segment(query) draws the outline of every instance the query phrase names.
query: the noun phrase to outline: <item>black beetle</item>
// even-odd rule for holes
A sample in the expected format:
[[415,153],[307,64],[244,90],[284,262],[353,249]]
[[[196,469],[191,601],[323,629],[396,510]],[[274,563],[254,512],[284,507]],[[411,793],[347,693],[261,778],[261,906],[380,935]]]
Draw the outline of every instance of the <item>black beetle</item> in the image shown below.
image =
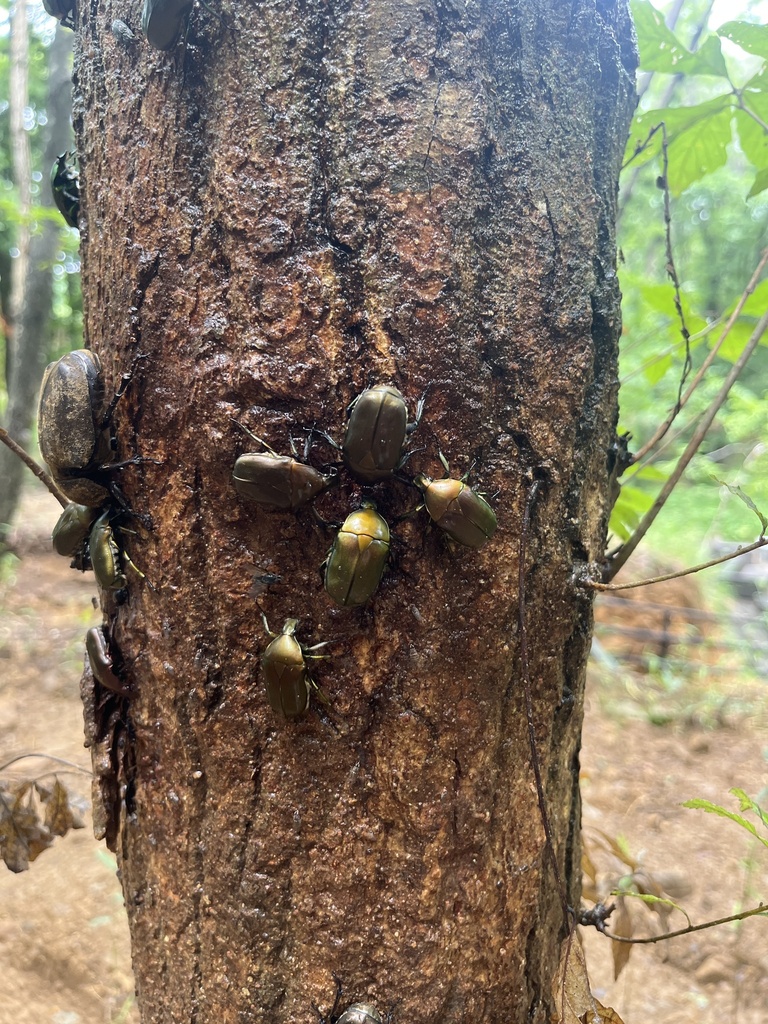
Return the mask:
[[[461,480],[448,477],[438,480],[433,480],[424,474],[418,474],[413,482],[423,493],[425,506],[432,520],[454,540],[467,547],[479,549],[494,535],[497,527],[496,515],[488,503]],[[448,466],[441,454],[441,460],[448,473]]]
[[419,424],[423,409],[424,399],[419,400],[415,422],[408,425],[406,401],[400,391],[390,385],[378,385],[362,392],[350,405],[348,422],[342,451],[345,463],[353,474],[367,483],[373,483],[390,477],[403,462],[402,453],[406,438]]
[[323,703],[328,703],[324,693],[310,676],[306,662],[308,657],[324,657],[320,655],[312,655],[311,652],[327,645],[329,640],[309,648],[304,648],[294,636],[299,620],[291,618],[286,620],[281,633],[275,635],[269,628],[266,617],[262,614],[265,627],[269,635],[275,637],[267,647],[262,656],[261,663],[268,700],[273,711],[285,719],[295,719],[305,714],[308,709],[311,691],[315,691]]
[[79,174],[73,163],[76,154],[69,152],[58,155],[51,169],[51,185],[54,202],[67,223],[71,227],[78,228],[78,223],[80,208]]
[[267,450],[262,453],[246,453],[237,458],[233,471],[234,487],[240,495],[258,503],[277,508],[294,510],[306,504],[336,481],[335,475],[324,475],[313,467],[288,456],[280,456],[263,441],[238,423],[249,435]]
[[111,691],[121,695],[127,694],[130,688],[121,681],[114,670],[114,665],[105,631],[99,627],[93,627],[87,631],[85,642],[86,649],[92,673],[95,679],[103,686]]
[[193,6],[193,0],[144,0],[142,12],[142,31],[150,45],[159,50],[164,51],[170,50],[176,43],[183,29],[185,20],[188,16]]
[[87,542],[93,522],[99,513],[100,509],[72,502],[65,507],[55,525],[52,534],[52,542],[54,550],[59,554],[66,557],[72,557],[78,554]]
[[113,510],[107,509],[94,523],[89,536],[89,546],[92,565],[98,584],[103,588],[109,590],[118,590],[126,586],[127,580],[122,563],[131,567],[142,579],[147,579],[118,543],[111,521],[115,514]]
[[372,502],[364,502],[360,509],[350,514],[340,528],[326,560],[324,577],[325,589],[334,601],[343,606],[355,606],[364,604],[374,593],[381,579],[390,549],[390,528]]
[[76,9],[75,0],[43,0],[43,7],[48,14],[58,20],[65,27],[74,29],[74,14]]

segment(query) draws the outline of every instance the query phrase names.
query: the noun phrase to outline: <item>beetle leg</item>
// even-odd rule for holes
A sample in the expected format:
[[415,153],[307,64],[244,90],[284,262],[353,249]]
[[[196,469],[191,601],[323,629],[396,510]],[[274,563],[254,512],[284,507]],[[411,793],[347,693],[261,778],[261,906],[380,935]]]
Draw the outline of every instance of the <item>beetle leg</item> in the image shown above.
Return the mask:
[[147,354],[138,351],[134,356],[132,361],[128,370],[123,373],[121,377],[121,382],[105,413],[100,426],[100,430],[104,430],[109,426],[116,407],[119,401],[125,393],[134,376],[136,365],[141,360],[147,358]]
[[408,435],[414,432],[420,424],[423,414],[426,398],[429,388],[426,388],[417,403],[416,416],[415,420],[406,426],[406,434]]
[[232,422],[236,424],[242,430],[253,440],[264,447],[269,453],[276,457],[279,457],[275,451],[262,439],[257,436],[248,428],[244,424],[232,417]]
[[265,629],[268,635],[273,638],[278,636],[280,634],[274,633],[270,628],[266,616],[262,610],[261,614],[262,620],[264,624]]

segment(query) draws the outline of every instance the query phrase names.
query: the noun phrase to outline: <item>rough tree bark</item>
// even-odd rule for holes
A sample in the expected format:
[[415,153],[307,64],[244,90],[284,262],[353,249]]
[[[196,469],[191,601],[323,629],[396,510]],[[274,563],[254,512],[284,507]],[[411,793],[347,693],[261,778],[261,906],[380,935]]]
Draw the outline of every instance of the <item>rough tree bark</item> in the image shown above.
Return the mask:
[[[333,1001],[335,971],[349,1001],[366,998],[404,1022],[544,1022],[550,1011],[549,981],[565,926],[533,788],[519,658],[517,575],[519,534],[529,482],[541,480],[526,559],[529,643],[535,722],[558,860],[572,903],[579,893],[578,749],[592,605],[572,583],[573,564],[601,557],[606,528],[611,447],[616,420],[619,307],[613,227],[618,169],[633,104],[634,50],[626,0],[484,0],[467,4],[405,0],[269,0],[261,4],[221,4],[221,21],[196,6],[185,44],[168,54],[115,40],[108,28],[118,8],[83,6],[76,63],[76,123],[83,174],[83,284],[86,336],[114,383],[137,351],[146,355],[115,417],[120,458],[138,452],[161,461],[124,470],[123,488],[136,510],[151,512],[155,528],[125,535],[126,545],[155,588],[132,576],[125,604],[103,596],[105,616],[134,694],[126,701],[99,693],[87,712],[108,805],[104,827],[116,844],[131,929],[140,1006],[145,1022],[309,1022]],[[365,610],[337,609],[323,591],[319,569],[332,538],[310,511],[268,512],[237,499],[230,479],[235,457],[254,447],[231,421],[238,417],[282,454],[315,423],[340,438],[347,405],[367,384],[395,382],[411,405],[426,391],[426,410],[406,469],[441,476],[438,451],[491,497],[500,530],[482,551],[456,550],[419,514],[396,521],[419,502],[416,490],[395,481],[372,489],[398,538],[383,584]],[[296,616],[302,642],[336,641],[315,673],[333,703],[295,724],[280,723],[269,710],[259,672],[264,610],[273,628]],[[317,502],[324,520],[341,520],[365,490],[342,472],[341,486]],[[323,441],[311,454],[318,464],[335,458]]]

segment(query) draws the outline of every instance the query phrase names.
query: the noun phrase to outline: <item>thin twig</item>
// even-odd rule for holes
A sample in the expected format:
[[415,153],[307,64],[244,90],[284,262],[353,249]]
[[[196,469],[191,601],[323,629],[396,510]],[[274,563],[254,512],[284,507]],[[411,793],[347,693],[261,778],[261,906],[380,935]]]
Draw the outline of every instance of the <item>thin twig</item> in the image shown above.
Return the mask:
[[738,108],[755,121],[762,129],[768,135],[768,124],[764,121],[751,109],[744,103],[742,94],[736,91]]
[[64,508],[71,503],[57,486],[50,475],[14,440],[10,436],[6,430],[0,427],[0,440],[15,454],[22,460],[25,464],[43,483]]
[[768,906],[761,904],[757,907],[726,917],[696,925],[692,925],[678,930],[655,936],[636,938],[621,936],[612,933],[605,929],[603,933],[614,941],[632,944],[648,944],[663,941],[721,925],[738,921],[754,916],[768,914]]
[[760,260],[749,282],[732,313],[728,319],[716,343],[710,350],[684,395],[679,400],[668,417],[660,426],[650,440],[632,456],[630,465],[637,463],[663,438],[679,412],[687,403],[717,355],[736,321],[740,315],[747,300],[754,291],[760,276],[768,260],[768,248],[762,251]]
[[612,591],[633,589],[686,576],[738,557],[768,545],[768,538],[761,537],[758,541],[744,547],[740,547],[733,551],[722,556],[686,569],[639,581],[619,584],[605,583],[594,581],[585,581],[585,585],[592,589],[600,591]]
[[609,582],[626,562],[635,550],[663,507],[702,443],[718,412],[726,400],[733,385],[740,375],[768,327],[768,311],[759,320],[738,360],[734,363],[724,382],[676,465],[672,473],[663,486],[653,505],[643,517],[632,535],[618,550],[605,567],[604,581]]
[[[18,761],[30,758],[40,758],[50,760],[77,770],[87,775],[92,775],[92,772],[75,763],[63,758],[53,755],[45,753],[30,752],[17,755],[0,765],[0,773]],[[49,774],[48,771],[42,774]]]
[[527,646],[527,635],[525,605],[525,579],[527,543],[532,507],[541,485],[539,480],[534,480],[528,489],[519,540],[518,573],[518,616],[520,643],[520,661],[532,766],[534,777],[540,816],[545,835],[546,846],[549,852],[565,918],[567,922],[571,914],[555,851],[546,803],[535,732],[532,695]]

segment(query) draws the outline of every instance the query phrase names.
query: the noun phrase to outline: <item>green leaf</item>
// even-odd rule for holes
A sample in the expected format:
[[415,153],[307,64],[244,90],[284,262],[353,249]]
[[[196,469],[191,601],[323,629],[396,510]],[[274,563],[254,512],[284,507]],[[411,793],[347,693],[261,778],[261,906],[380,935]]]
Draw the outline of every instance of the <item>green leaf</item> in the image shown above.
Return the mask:
[[768,59],[768,25],[759,25],[741,21],[730,21],[720,26],[716,31],[719,36],[728,39],[749,53]]
[[727,78],[727,71],[722,55],[719,38],[709,35],[698,51],[691,53],[666,25],[662,14],[647,0],[632,0],[631,7],[637,35],[640,61],[639,65],[642,70],[669,74],[712,75]]
[[763,192],[768,186],[768,166],[758,172],[745,199],[749,199]]
[[709,801],[697,798],[682,803],[684,808],[700,809],[731,820],[738,824],[760,841],[764,845],[768,848],[768,840],[759,835],[754,825],[741,816]]
[[765,516],[758,508],[754,502],[741,488],[736,485],[732,485],[713,476],[713,479],[719,484],[727,488],[729,492],[740,499],[759,519],[762,528],[760,537],[763,537],[768,527],[768,520]]
[[768,816],[757,803],[750,798],[744,791],[738,788],[732,788],[729,792],[738,798],[740,802],[740,810],[752,810],[759,818],[764,826],[768,829]]
[[[625,153],[625,167],[630,161],[635,165],[644,165],[657,157],[661,152],[663,132],[658,126],[663,122],[666,127],[670,160],[675,144],[679,143],[685,148],[700,136],[705,137],[711,132],[714,121],[714,149],[722,150],[724,159],[724,148],[731,138],[731,119],[734,98],[732,94],[725,94],[703,103],[690,106],[670,107],[644,112],[634,117]],[[654,128],[659,128],[650,139],[649,135]],[[671,181],[670,186],[675,190]]]
[[727,156],[727,147],[732,137],[732,110],[728,108],[711,115],[703,124],[699,124],[680,134],[668,148],[668,173],[669,187],[672,194],[679,195],[692,184],[726,164]]

